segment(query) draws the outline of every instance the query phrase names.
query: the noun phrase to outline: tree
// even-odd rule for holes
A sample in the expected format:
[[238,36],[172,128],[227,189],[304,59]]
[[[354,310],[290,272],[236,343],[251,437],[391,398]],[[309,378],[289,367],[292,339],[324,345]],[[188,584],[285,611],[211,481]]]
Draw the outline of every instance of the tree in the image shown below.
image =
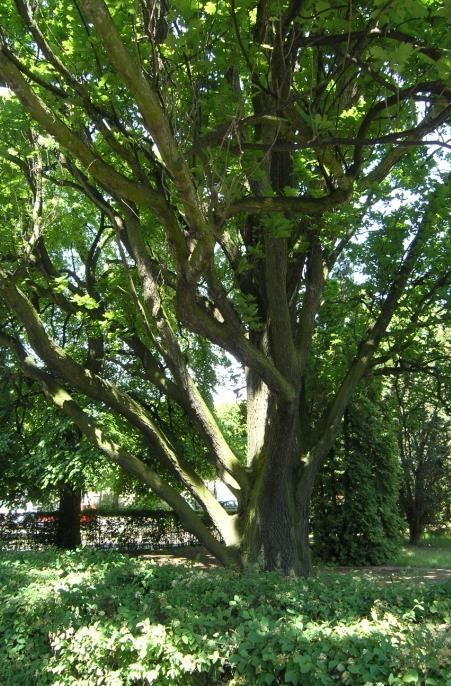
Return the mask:
[[[323,2],[194,3],[180,0],[168,9],[159,4],[158,21],[132,3],[55,0],[35,8],[24,0],[3,2],[0,75],[16,97],[5,102],[2,155],[5,180],[0,295],[10,314],[0,342],[15,353],[23,373],[40,383],[47,396],[105,454],[150,487],[173,507],[186,527],[222,562],[309,574],[308,508],[317,473],[334,442],[346,409],[362,377],[400,356],[407,344],[404,330],[390,327],[395,312],[425,311],[450,281],[445,268],[446,182],[440,164],[444,126],[450,111],[441,43],[446,31],[446,12],[442,4],[395,0],[388,4]],[[210,401],[218,350],[234,356],[247,370],[247,454],[243,462],[227,442]],[[212,467],[237,495],[238,514],[228,514],[206,488],[196,460],[157,422],[148,404],[158,398],[169,406],[177,405],[198,433]],[[348,312],[327,330],[317,329],[323,307],[333,306],[337,277],[347,267]],[[351,348],[334,368],[318,356],[317,336],[336,348],[346,326],[354,331]],[[97,420],[101,409],[122,419],[124,432],[113,439]],[[214,536],[179,492],[184,488],[205,510],[221,537]],[[66,327],[76,330],[75,344],[67,346]],[[367,281],[360,284],[351,274],[363,269]]]
[[400,464],[393,421],[384,410],[380,392],[373,388],[363,388],[346,410],[343,420],[343,429],[325,463],[314,490],[312,513],[312,525],[314,540],[314,550],[321,559],[346,564],[382,564],[394,556],[401,541],[402,522],[399,510]]
[[[433,383],[422,375],[411,377],[397,377],[394,382],[395,414],[397,421],[397,434],[402,470],[400,504],[408,524],[410,543],[417,545],[427,525],[436,524],[442,510],[447,504],[449,509],[449,487],[451,472],[451,423],[441,398],[437,398]],[[445,521],[449,521],[449,516],[445,517]]]
[[10,355],[3,355],[0,361],[0,424],[2,428],[2,437],[0,441],[0,475],[1,505],[22,506],[30,500],[42,507],[53,507],[58,502],[58,522],[54,544],[62,548],[74,548],[81,543],[80,516],[82,494],[87,490],[93,490],[114,482],[115,472],[94,446],[88,442],[70,420],[46,403],[39,385],[21,374]]
[[[56,417],[58,447],[54,444],[55,432],[55,421],[51,423],[50,431],[46,419],[38,414],[39,419],[45,419],[37,425],[30,421],[32,406],[36,406],[36,396],[42,395],[39,389],[33,389],[34,384],[19,374],[11,384],[11,376],[14,370],[6,364],[0,364],[0,369],[3,373],[0,385],[0,423],[2,427],[2,439],[0,443],[0,466],[1,504],[20,505],[31,499],[36,502],[47,501],[57,491],[59,497],[58,524],[54,544],[61,548],[74,548],[81,543],[80,520],[81,498],[80,475],[75,479],[76,465],[76,453],[80,439],[76,429],[63,417]],[[70,477],[65,473],[64,462],[61,458],[63,447],[70,450]],[[49,444],[53,459],[42,462],[42,453]]]

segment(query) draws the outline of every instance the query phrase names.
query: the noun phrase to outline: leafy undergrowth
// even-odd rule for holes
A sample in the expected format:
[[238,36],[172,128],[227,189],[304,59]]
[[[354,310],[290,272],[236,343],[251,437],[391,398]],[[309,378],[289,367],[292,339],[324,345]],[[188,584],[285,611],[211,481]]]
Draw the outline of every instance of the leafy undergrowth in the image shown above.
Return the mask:
[[419,545],[409,545],[403,546],[397,556],[390,561],[390,564],[406,567],[422,567],[451,568],[451,537],[447,536],[430,536],[422,540]]
[[356,686],[414,684],[425,686],[451,686],[449,670],[450,647],[446,630],[451,618],[450,585],[376,579],[366,575],[337,575],[332,572],[306,581],[287,579],[275,574],[238,574],[228,570],[154,565],[145,560],[82,550],[69,553],[51,552],[3,555],[0,559],[0,683],[4,686],[88,686],[165,685],[169,686],[295,684],[306,686],[348,684]]

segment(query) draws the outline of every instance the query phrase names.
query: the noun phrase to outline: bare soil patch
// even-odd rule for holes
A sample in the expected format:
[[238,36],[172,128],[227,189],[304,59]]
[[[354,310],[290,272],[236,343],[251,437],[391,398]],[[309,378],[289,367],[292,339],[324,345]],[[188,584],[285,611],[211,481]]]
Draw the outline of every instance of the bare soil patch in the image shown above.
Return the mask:
[[204,568],[219,567],[223,565],[213,556],[200,546],[179,546],[181,547],[164,549],[142,553],[137,553],[139,557],[161,564],[185,564],[189,563],[196,567]]

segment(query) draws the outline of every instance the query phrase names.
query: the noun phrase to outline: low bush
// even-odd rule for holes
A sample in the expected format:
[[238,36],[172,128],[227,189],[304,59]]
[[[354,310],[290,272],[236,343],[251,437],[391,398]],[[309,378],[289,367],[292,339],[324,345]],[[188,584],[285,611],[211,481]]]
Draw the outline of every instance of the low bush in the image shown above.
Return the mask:
[[290,684],[308,686],[347,684],[356,686],[417,684],[423,686],[451,686],[446,626],[451,621],[450,585],[378,579],[367,575],[340,575],[332,573],[307,580],[288,579],[274,573],[239,575],[231,570],[155,565],[143,559],[132,559],[118,554],[79,550],[65,553],[56,552],[5,554],[0,559],[0,683],[4,686],[109,686],[146,685],[189,686]]

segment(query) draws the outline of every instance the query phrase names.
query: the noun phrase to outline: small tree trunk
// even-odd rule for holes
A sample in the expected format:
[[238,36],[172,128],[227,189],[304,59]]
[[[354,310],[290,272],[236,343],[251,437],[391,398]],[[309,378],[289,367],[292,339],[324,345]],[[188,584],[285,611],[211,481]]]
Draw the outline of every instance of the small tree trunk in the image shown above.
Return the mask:
[[111,499],[111,505],[112,509],[116,510],[119,509],[119,492],[117,491],[113,491]]
[[55,543],[57,547],[65,549],[71,549],[75,548],[81,544],[80,520],[81,500],[81,489],[74,489],[64,484],[60,487],[60,495],[58,515],[58,524]]

